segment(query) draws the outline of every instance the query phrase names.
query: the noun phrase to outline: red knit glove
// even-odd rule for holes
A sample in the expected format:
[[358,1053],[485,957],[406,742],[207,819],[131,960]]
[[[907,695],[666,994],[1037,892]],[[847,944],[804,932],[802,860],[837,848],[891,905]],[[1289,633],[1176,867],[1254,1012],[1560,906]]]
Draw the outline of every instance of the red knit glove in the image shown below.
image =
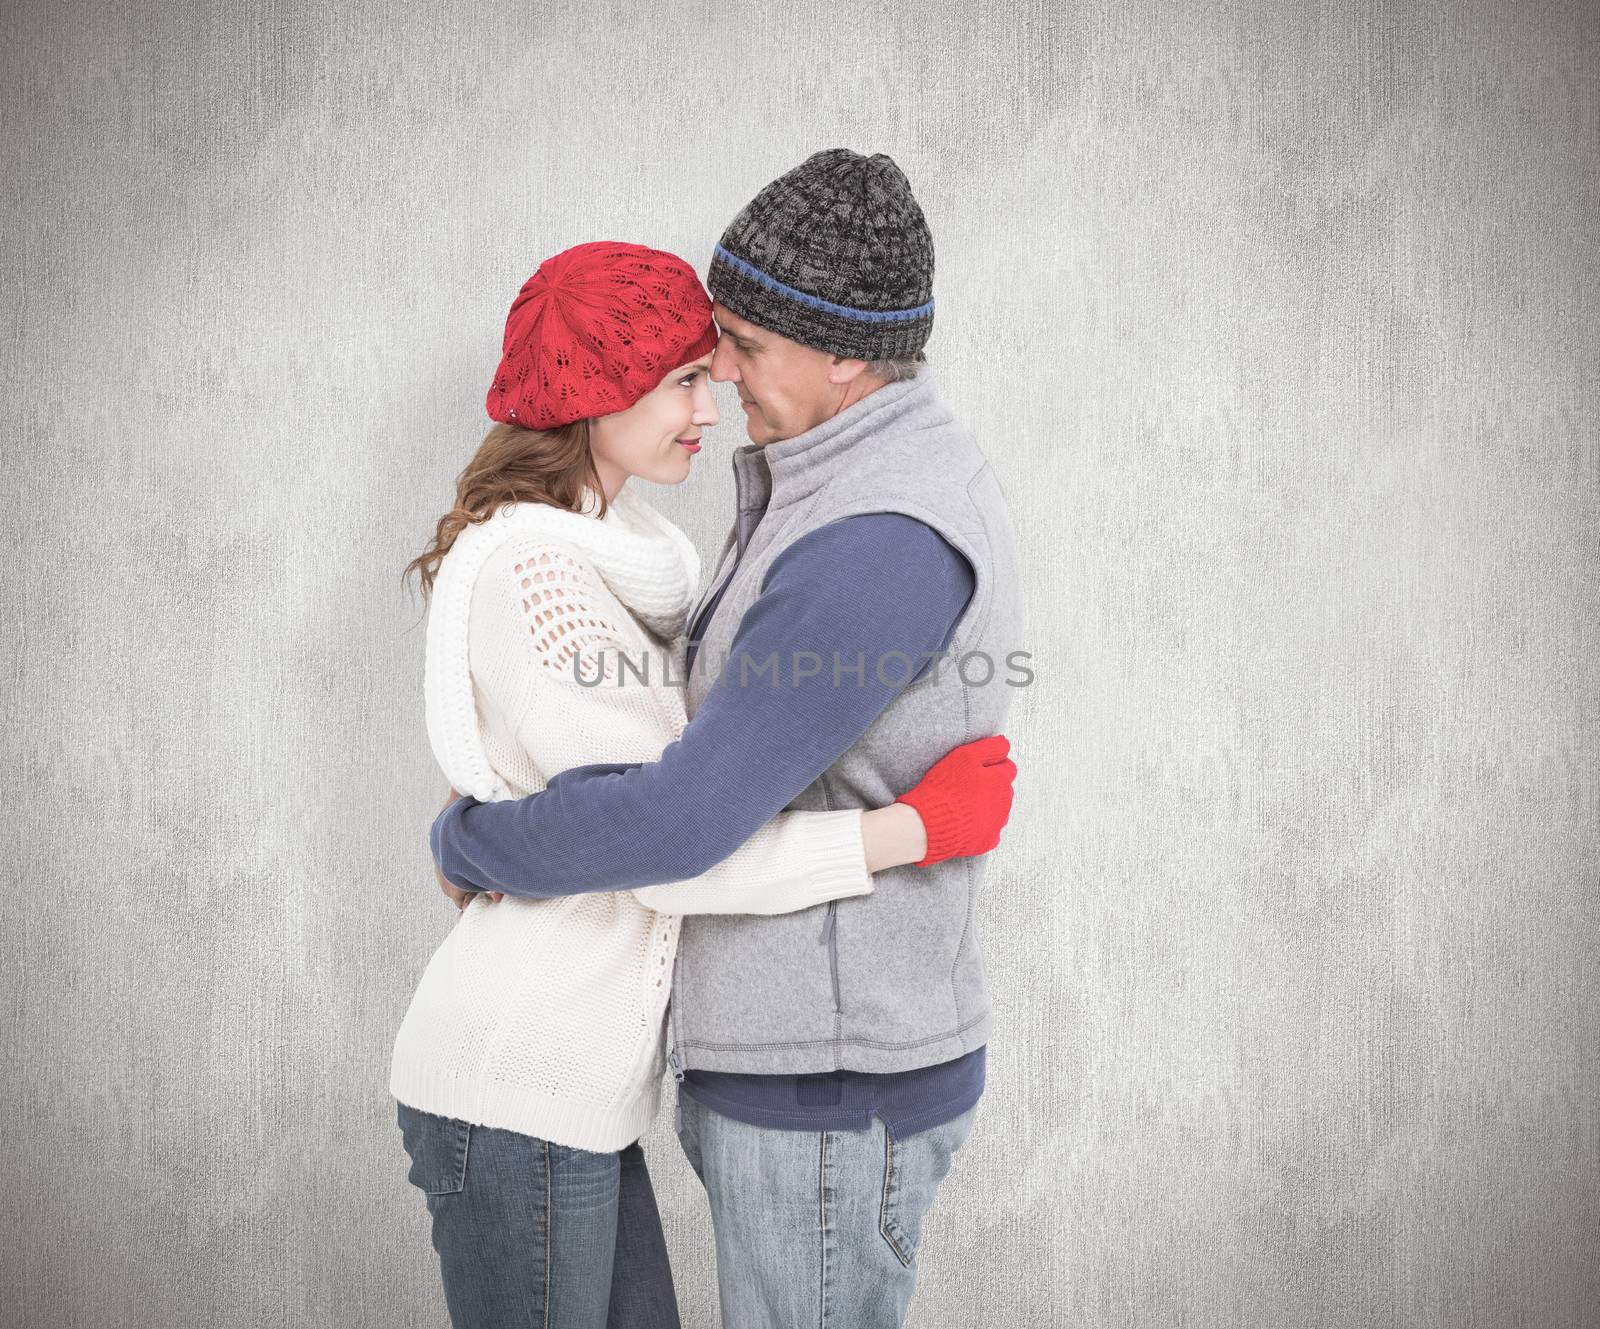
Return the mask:
[[927,855],[915,866],[924,867],[951,857],[984,854],[995,847],[1011,811],[1016,764],[1007,757],[1010,742],[1002,735],[995,735],[954,748],[930,768],[915,787],[895,799],[918,810],[927,832]]

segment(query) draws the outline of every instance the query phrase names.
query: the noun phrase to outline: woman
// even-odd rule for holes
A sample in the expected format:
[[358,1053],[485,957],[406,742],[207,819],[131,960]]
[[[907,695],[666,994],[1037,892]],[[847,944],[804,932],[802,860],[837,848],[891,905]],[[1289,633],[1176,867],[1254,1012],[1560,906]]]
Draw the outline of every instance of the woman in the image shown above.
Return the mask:
[[[680,915],[693,912],[782,913],[872,891],[871,873],[925,858],[930,825],[937,830],[1014,772],[976,761],[966,747],[942,759],[904,800],[878,810],[780,813],[725,862],[694,880],[540,901],[447,891],[464,908],[428,966],[396,1038],[390,1083],[414,1181],[425,1193],[454,1325],[677,1326],[668,1256],[639,1140],[654,1117],[663,1067],[664,1019]],[[671,485],[686,479],[703,430],[719,421],[707,374],[717,334],[708,297],[689,266],[669,253],[600,241],[567,250],[543,263],[513,302],[487,410],[497,422],[458,481],[456,503],[413,564],[430,598],[425,685],[430,746],[454,789],[484,801],[536,793],[558,772],[591,762],[652,762],[683,729],[684,621],[700,568],[684,534],[624,486],[631,477]]]

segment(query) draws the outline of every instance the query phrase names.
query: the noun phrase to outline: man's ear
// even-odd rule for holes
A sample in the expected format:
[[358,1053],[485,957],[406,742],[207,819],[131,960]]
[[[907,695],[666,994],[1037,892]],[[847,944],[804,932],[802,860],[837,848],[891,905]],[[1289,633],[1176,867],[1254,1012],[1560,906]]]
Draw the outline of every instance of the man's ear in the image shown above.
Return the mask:
[[866,368],[868,362],[861,359],[852,359],[834,356],[830,360],[828,375],[829,383],[836,386],[848,385],[856,379]]

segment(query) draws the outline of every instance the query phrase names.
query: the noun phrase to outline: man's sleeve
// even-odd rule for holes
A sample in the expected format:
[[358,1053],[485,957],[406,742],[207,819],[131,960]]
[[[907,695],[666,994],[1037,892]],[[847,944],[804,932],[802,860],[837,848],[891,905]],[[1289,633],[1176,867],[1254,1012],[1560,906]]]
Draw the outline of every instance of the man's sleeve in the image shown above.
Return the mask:
[[840,519],[802,537],[775,559],[734,637],[725,667],[684,732],[652,763],[577,767],[560,773],[537,795],[487,804],[464,796],[438,814],[429,839],[439,868],[456,886],[536,898],[639,887],[697,877],[733,852],[847,751],[895,697],[945,649],[973,591],[973,572],[967,560],[927,524],[899,513],[871,513]]

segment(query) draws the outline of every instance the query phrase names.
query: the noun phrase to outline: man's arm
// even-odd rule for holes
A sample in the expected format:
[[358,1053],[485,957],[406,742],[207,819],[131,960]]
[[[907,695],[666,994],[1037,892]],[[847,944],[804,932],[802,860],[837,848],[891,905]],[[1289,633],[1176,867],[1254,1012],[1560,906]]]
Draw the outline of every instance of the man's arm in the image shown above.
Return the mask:
[[[733,640],[725,668],[680,738],[651,763],[576,767],[554,776],[543,793],[484,805],[463,797],[440,813],[429,837],[439,869],[459,887],[538,897],[632,888],[697,877],[733,852],[846,752],[933,655],[945,648],[973,590],[973,573],[966,559],[925,523],[898,513],[872,513],[841,519],[806,535],[776,558]],[[853,667],[834,684],[834,654],[847,666],[863,661],[860,685]],[[818,672],[799,679],[815,661]]]

